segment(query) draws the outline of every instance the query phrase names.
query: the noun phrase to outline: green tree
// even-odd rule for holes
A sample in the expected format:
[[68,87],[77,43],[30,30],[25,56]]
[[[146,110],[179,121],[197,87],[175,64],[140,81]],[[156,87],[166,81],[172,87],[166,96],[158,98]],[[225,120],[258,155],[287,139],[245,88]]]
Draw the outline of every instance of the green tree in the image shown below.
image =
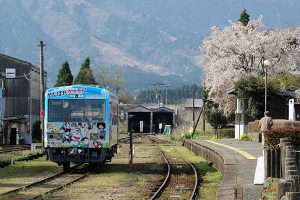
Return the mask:
[[248,14],[246,9],[244,9],[240,16],[239,22],[240,21],[244,26],[248,26],[247,25],[250,20],[250,15]]
[[218,137],[217,131],[220,127],[221,128],[227,124],[229,120],[231,120],[232,115],[231,117],[230,115],[228,119],[227,118],[224,114],[224,110],[220,109],[218,104],[213,101],[209,98],[209,90],[205,88],[204,87],[203,93],[204,111],[204,116],[208,123],[214,128],[215,132],[215,136]]
[[[246,116],[251,120],[257,119],[262,117],[264,112],[264,79],[251,76],[251,77],[241,79],[235,83],[235,88],[237,93],[237,97],[243,99],[244,102],[246,106]],[[271,84],[268,84],[268,85],[271,90]]]
[[278,90],[295,90],[299,88],[300,88],[300,76],[293,75],[289,74],[281,74],[279,75],[273,76],[269,78],[269,83],[272,87],[273,89]]
[[74,84],[90,84],[95,85],[97,84],[95,80],[91,69],[90,68],[90,60],[88,56],[82,65],[80,70],[74,82]]
[[58,74],[57,76],[57,80],[55,85],[56,87],[61,86],[67,86],[72,85],[73,81],[73,76],[71,71],[69,65],[68,61],[65,61],[62,65],[61,69],[60,69]]
[[214,129],[215,131],[215,136],[218,137],[218,132],[217,130],[223,127],[228,123],[227,118],[224,114],[224,111],[222,109],[218,108],[213,108],[207,111],[206,112],[205,117],[206,119]]

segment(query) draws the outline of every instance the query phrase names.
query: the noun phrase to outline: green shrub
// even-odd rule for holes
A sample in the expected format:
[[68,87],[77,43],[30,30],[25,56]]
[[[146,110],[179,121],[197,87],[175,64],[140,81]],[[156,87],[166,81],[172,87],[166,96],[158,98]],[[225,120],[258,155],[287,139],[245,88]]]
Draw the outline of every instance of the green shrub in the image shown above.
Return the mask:
[[284,138],[288,137],[293,138],[292,142],[297,146],[299,146],[300,144],[300,128],[280,128],[276,129],[273,129],[265,134],[265,146],[268,147],[276,147],[280,142],[280,138]]
[[208,136],[208,140],[216,140],[218,138],[214,135],[210,136]]
[[201,135],[201,131],[198,129],[196,129],[194,133],[194,136],[198,136]]
[[248,134],[243,134],[241,138],[242,141],[249,141],[249,139],[247,135]]
[[186,139],[191,139],[192,137],[193,136],[189,133],[185,134],[185,136]]
[[168,136],[170,137],[170,140],[176,140],[175,136],[173,135]]

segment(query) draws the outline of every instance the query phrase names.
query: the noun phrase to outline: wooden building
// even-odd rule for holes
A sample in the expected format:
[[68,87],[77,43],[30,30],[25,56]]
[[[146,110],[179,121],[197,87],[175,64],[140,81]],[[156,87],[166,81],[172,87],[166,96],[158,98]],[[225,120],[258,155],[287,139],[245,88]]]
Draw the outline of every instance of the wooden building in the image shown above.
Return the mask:
[[[17,139],[17,135],[23,139],[24,143],[30,144],[32,141],[32,137],[31,133],[33,124],[40,119],[40,87],[39,68],[28,62],[2,54],[0,52],[0,61],[1,87],[2,96],[1,97],[1,121],[0,144],[14,144],[18,143]],[[46,80],[46,71],[44,76]]]

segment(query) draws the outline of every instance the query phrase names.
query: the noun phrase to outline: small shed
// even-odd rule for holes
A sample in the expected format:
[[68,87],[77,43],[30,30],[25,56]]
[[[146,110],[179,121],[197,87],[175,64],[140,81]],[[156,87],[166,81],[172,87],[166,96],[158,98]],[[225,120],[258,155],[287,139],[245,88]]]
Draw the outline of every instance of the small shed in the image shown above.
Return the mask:
[[[157,133],[162,132],[164,129],[165,125],[171,125],[172,128],[175,123],[175,115],[174,111],[168,108],[163,106],[164,107],[161,107],[157,108],[152,111],[153,113],[153,131]],[[162,124],[161,131],[159,128],[159,124]]]
[[[163,131],[166,124],[167,125],[171,125],[171,127],[173,127],[175,123],[175,113],[172,109],[162,106],[164,107],[152,108],[151,109],[140,105],[137,106],[128,111],[127,116],[127,131],[131,130],[134,132],[141,132],[140,127],[140,123],[144,124],[143,125],[143,133],[154,133],[152,132],[158,133]],[[159,128],[159,124],[161,124],[161,131]]]
[[[127,118],[127,130],[132,129],[134,133],[135,132],[140,132],[140,121],[143,121],[143,132],[149,133],[153,131],[151,131],[152,123],[152,111],[149,109],[145,107],[139,105],[128,111]],[[128,117],[128,116],[132,116],[133,117]]]

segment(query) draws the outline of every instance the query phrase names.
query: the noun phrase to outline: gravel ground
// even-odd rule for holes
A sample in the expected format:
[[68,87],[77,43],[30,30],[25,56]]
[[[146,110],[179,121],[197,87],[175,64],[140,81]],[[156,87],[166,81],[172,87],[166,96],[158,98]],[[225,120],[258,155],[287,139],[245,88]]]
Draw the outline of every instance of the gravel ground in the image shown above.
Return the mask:
[[113,158],[111,163],[107,163],[100,166],[99,167],[98,171],[91,174],[83,180],[74,184],[67,188],[54,194],[48,195],[45,199],[90,199],[88,200],[97,199],[149,199],[152,193],[152,191],[158,181],[164,179],[165,172],[164,165],[161,160],[157,146],[150,146],[146,144],[142,144],[140,139],[136,139],[139,144],[135,144],[134,153],[135,151],[132,168],[128,166],[128,160],[129,144],[123,144],[119,149],[119,153]]

